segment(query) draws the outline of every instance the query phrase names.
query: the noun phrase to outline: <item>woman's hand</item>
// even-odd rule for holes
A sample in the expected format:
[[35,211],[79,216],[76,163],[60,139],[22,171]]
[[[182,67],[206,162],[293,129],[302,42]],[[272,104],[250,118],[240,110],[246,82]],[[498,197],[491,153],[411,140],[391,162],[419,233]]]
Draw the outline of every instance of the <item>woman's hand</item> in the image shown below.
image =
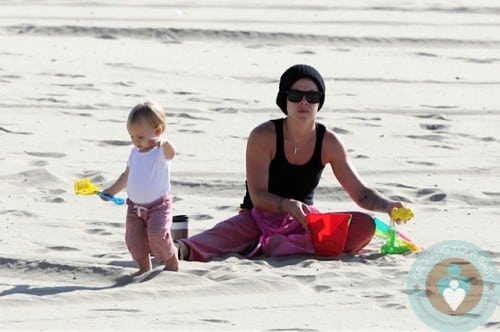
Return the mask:
[[[391,214],[392,210],[396,208],[400,208],[407,207],[401,202],[394,201],[390,201],[388,204],[387,212],[388,214],[391,218],[392,220],[392,216]],[[406,224],[409,220],[410,219],[394,219],[394,220],[398,225],[402,224]]]
[[306,216],[308,214],[311,212],[309,206],[297,200],[291,199],[282,198],[281,207],[282,212],[286,212],[293,218],[299,222],[305,229],[308,229],[308,224]]

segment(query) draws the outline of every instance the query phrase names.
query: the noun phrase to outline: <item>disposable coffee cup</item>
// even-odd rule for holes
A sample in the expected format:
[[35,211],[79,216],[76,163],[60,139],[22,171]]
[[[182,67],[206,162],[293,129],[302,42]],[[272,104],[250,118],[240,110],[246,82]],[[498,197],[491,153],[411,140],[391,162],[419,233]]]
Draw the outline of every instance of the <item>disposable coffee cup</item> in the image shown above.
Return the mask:
[[188,221],[189,217],[186,215],[176,215],[174,216],[173,217],[171,231],[172,238],[175,240],[179,239],[183,239],[188,237]]

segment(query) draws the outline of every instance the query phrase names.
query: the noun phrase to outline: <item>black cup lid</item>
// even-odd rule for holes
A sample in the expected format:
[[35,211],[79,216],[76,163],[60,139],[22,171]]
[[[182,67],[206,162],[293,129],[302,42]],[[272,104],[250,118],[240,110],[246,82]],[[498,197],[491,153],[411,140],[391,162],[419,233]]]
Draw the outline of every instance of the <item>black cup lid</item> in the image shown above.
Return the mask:
[[189,217],[186,215],[176,215],[174,216],[173,217],[173,222],[184,222],[188,221]]

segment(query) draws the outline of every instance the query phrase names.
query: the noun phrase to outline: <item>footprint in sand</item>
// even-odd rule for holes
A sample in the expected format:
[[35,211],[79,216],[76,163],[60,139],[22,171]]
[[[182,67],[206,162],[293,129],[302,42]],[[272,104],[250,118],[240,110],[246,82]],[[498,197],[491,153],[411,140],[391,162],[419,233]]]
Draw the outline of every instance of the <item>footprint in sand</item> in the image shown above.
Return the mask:
[[[424,115],[416,115],[417,118],[430,119],[441,120],[446,121],[450,121],[446,116],[439,114],[426,114]],[[426,107],[431,107],[432,109],[432,106],[420,105]],[[437,105],[436,107],[438,107]]]
[[500,192],[481,192],[484,194],[493,198],[497,198],[500,197]]
[[56,195],[58,195],[66,193],[66,190],[64,189],[49,189],[49,194]]
[[[228,102],[234,104],[239,104],[248,105],[249,103],[248,101],[243,99],[229,98],[224,98],[223,101]],[[237,109],[234,110],[237,112]],[[231,109],[235,109],[233,108],[231,107]]]
[[60,184],[63,188],[65,185],[57,176],[48,171],[44,168],[37,168],[1,177],[6,179],[6,181],[20,185],[25,186],[45,186],[52,187],[58,184]]
[[420,124],[420,126],[423,130],[424,129],[432,131],[439,131],[444,130],[449,128],[449,125],[439,124],[425,124],[424,123]]
[[136,85],[137,84],[133,81],[119,81],[118,82],[114,82],[111,84],[117,86],[130,87],[135,87]]
[[480,58],[462,57],[453,57],[449,59],[457,60],[461,60],[468,63],[483,64],[492,64],[500,61],[500,58]]
[[[124,227],[124,223],[118,222],[88,222],[87,224],[91,226],[111,227],[114,228],[120,228]],[[97,227],[96,228],[92,228],[92,229],[99,230],[104,230],[103,228]]]
[[48,195],[41,196],[41,199],[48,203],[62,203],[66,201],[61,197],[58,195],[61,195],[67,192],[65,189],[57,188],[55,189],[49,189],[48,191]]
[[446,139],[447,137],[443,135],[435,134],[430,134],[426,135],[408,135],[405,137],[412,139],[416,139],[432,141],[438,141],[440,142]]
[[93,83],[88,83],[68,84],[61,84],[57,83],[55,84],[50,84],[53,86],[59,87],[72,89],[78,91],[87,91],[96,92],[100,91],[99,89],[95,88]]
[[438,144],[436,145],[430,145],[430,147],[440,148],[441,149],[456,150],[456,148],[446,145],[442,144]]
[[61,158],[66,156],[66,154],[65,153],[53,152],[34,152],[24,151],[27,155],[35,157],[50,158]]
[[381,118],[379,117],[365,117],[355,116],[357,117],[352,117],[352,119],[354,119],[364,121],[381,121]]
[[2,81],[10,83],[11,82],[7,80],[17,79],[20,79],[24,77],[18,75],[14,75],[10,74],[11,75],[0,75],[0,78]]
[[348,134],[352,134],[352,132],[348,130],[342,128],[336,127],[332,127],[334,128],[331,128],[334,132],[338,134],[342,134],[346,135]]
[[86,233],[94,235],[101,235],[105,236],[112,235],[112,233],[108,231],[104,230],[106,229],[94,228],[96,229],[90,229],[85,231]]
[[418,56],[429,57],[438,57],[438,55],[433,53],[421,52],[415,52],[414,54]]
[[194,103],[202,103],[213,104],[217,105],[221,104],[221,99],[217,98],[206,98],[192,97],[187,99],[189,100],[187,101]]
[[317,285],[313,287],[313,290],[319,293],[326,293],[331,292],[333,291],[331,287],[330,286],[322,285]]
[[[184,119],[193,120],[198,120],[213,121],[212,119],[203,117],[197,117],[187,113],[183,112],[181,113],[169,113],[169,116],[172,117],[176,117]],[[193,110],[193,112],[197,112],[199,110]]]
[[183,129],[179,129],[178,132],[185,133],[196,134],[200,134],[205,133],[205,131],[199,130],[191,130]]
[[437,164],[432,162],[422,161],[405,161],[409,164],[417,165],[428,166],[436,166]]
[[62,112],[62,114],[67,115],[73,116],[86,117],[91,117],[92,115],[91,113],[79,112],[81,113],[67,112]]
[[351,117],[351,119],[356,120],[360,120],[352,123],[352,124],[357,126],[372,127],[377,128],[381,127],[381,124],[379,123],[374,123],[374,121],[381,121],[381,118],[379,117],[361,117],[357,116],[355,117]]
[[199,319],[203,322],[213,323],[222,324],[232,324],[231,322],[227,320],[215,319]]
[[425,108],[438,109],[456,109],[459,107],[455,105],[433,105],[421,104],[420,106]]
[[382,183],[385,185],[397,188],[413,189],[417,189],[417,187],[407,185],[399,183]]
[[316,54],[316,52],[309,50],[302,50],[304,51],[300,51],[296,52],[296,54],[303,55],[312,55]]
[[61,197],[45,196],[41,196],[42,200],[48,203],[63,203],[66,201]]
[[103,176],[99,174],[101,172],[99,171],[84,171],[83,173],[75,175],[76,178],[80,178],[82,177],[86,178],[90,178],[91,182],[98,184],[105,182],[106,180]]
[[438,189],[430,188],[421,188],[423,189],[419,189],[416,193],[416,197],[423,198],[432,202],[439,202],[445,200],[446,196],[446,194],[442,192]]
[[100,254],[92,255],[92,257],[99,258],[111,258],[116,259],[121,258],[121,256],[115,253],[102,253],[104,254]]
[[236,108],[232,107],[217,107],[219,108],[210,109],[213,111],[218,113],[227,114],[233,114],[238,113],[238,110]]
[[107,221],[106,226],[108,226],[115,228],[120,228],[124,227],[124,224],[120,222],[108,222]]
[[404,304],[398,303],[390,303],[383,305],[383,307],[389,309],[393,309],[398,310],[407,309],[407,308]]
[[48,165],[48,162],[45,160],[35,160],[31,162],[31,165],[37,167],[43,167]]
[[390,197],[392,200],[399,201],[406,203],[413,203],[413,201],[411,199],[404,196],[398,195],[391,195]]
[[97,141],[99,146],[104,146],[108,145],[115,146],[127,146],[131,144],[131,142],[130,141],[114,140],[99,140],[101,141]]
[[[66,156],[66,154],[57,152],[35,152],[23,151],[28,155],[33,157],[44,158],[62,158]],[[48,161],[44,160],[35,160],[31,163],[33,166],[42,167],[48,165]]]
[[229,210],[231,211],[235,210],[235,207],[231,205],[225,205],[223,206],[216,206],[216,208],[215,209],[219,211],[225,211]]
[[52,250],[57,251],[80,251],[79,249],[71,247],[63,246],[51,246],[53,247],[48,247],[46,248]]
[[17,210],[9,209],[7,210],[2,210],[0,211],[0,215],[11,215],[15,216],[28,217],[28,218],[33,217],[36,215],[26,210]]
[[14,131],[8,129],[0,126],[0,131],[3,132],[10,134],[27,135],[33,135],[33,133],[31,132]]
[[190,215],[190,219],[197,220],[209,220],[214,218],[210,215],[206,214],[196,214],[194,215]]

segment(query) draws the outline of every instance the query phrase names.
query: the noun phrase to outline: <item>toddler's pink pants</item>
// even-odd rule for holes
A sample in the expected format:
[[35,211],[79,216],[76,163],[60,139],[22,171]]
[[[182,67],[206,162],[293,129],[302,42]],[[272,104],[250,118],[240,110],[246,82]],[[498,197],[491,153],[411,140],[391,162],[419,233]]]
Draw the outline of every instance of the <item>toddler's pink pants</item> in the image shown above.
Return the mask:
[[126,231],[125,238],[128,249],[135,261],[139,260],[152,253],[158,262],[165,262],[175,254],[178,253],[171,237],[170,230],[172,223],[172,216],[171,197],[166,195],[148,204],[137,204],[130,200],[127,200],[128,207],[126,221]]

